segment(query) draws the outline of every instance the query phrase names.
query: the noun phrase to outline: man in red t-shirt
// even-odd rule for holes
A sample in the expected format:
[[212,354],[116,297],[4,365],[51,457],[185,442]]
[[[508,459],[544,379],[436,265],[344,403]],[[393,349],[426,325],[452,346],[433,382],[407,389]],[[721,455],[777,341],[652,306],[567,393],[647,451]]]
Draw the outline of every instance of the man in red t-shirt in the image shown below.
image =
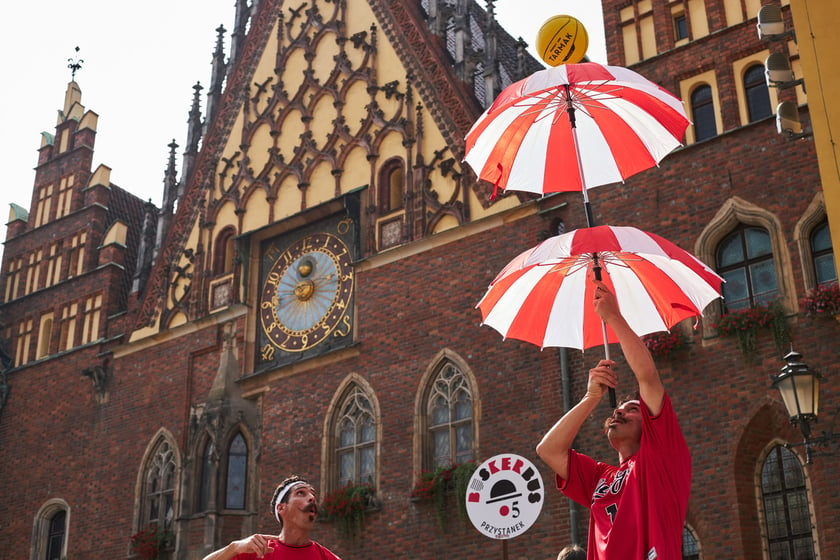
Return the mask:
[[678,560],[682,558],[682,534],[691,484],[691,458],[672,406],[649,351],[642,340],[633,332],[620,312],[615,297],[602,282],[594,280],[597,286],[594,301],[595,311],[616,334],[625,357],[638,382],[640,399],[623,402],[605,422],[605,431],[613,448],[618,452],[619,467],[602,463],[572,449],[573,441],[585,421],[596,408],[607,389],[617,387],[617,376],[613,360],[601,360],[589,373],[587,391],[583,398],[548,431],[537,447],[537,454],[556,472],[557,488],[572,499],[591,509],[587,550],[587,560]]
[[318,514],[317,497],[313,486],[299,476],[292,476],[283,481],[275,490],[271,503],[272,511],[281,528],[279,536],[256,534],[246,538],[232,542],[225,547],[206,556],[204,560],[249,560],[258,558],[268,560],[340,560],[340,558],[318,543],[309,538]]

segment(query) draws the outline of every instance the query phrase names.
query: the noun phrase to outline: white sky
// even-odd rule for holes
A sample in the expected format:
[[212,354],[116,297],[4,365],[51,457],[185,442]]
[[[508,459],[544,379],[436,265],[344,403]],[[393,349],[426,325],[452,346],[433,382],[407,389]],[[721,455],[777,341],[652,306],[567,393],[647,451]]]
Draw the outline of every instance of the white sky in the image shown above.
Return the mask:
[[[235,0],[146,0],[140,3],[128,3],[117,0],[40,0],[36,2],[1,1],[0,6],[0,50],[4,77],[0,86],[0,158],[3,175],[0,179],[0,241],[4,241],[10,202],[29,209],[42,130],[53,134],[58,110],[63,106],[64,94],[71,77],[68,59],[76,57],[75,46],[81,47],[77,56],[85,61],[75,77],[82,91],[82,105],[99,115],[93,167],[104,164],[111,168],[111,182],[160,206],[164,173],[171,139],[176,139],[179,172],[193,92],[192,86],[198,81],[209,87],[212,54],[216,44],[216,27],[225,25],[226,57],[234,19]],[[497,19],[512,36],[524,38],[533,53],[537,30],[549,16],[569,13],[583,22],[590,36],[589,58],[596,62],[606,63],[600,0],[495,0]],[[206,88],[201,95],[201,109],[206,105]]]

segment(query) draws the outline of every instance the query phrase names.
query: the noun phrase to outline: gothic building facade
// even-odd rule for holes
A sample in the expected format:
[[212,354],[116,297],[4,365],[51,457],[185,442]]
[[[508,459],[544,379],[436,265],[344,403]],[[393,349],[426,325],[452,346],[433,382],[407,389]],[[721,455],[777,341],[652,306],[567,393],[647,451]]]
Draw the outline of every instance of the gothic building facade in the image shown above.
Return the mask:
[[[110,182],[108,167],[91,168],[98,115],[82,106],[80,84],[69,83],[55,133],[43,136],[29,209],[12,207],[0,276],[3,365],[0,410],[0,558],[140,558],[131,538],[151,527],[166,530],[159,546],[168,559],[194,559],[253,532],[277,532],[269,501],[277,483],[292,472],[314,481],[323,501],[348,487],[366,488],[365,516],[349,535],[337,515],[322,515],[314,537],[345,559],[465,557],[548,559],[569,542],[585,541],[588,514],[554,491],[554,477],[533,451],[544,431],[585,392],[588,371],[604,350],[542,349],[507,339],[483,325],[476,304],[493,278],[513,256],[552,234],[586,226],[580,192],[541,197],[510,191],[496,197],[463,161],[464,135],[501,89],[541,67],[494,19],[494,2],[450,1],[238,0],[229,55],[218,41],[203,115],[196,86],[179,180],[174,145],[166,169],[163,205],[158,209]],[[837,284],[832,245],[813,139],[777,134],[774,107],[783,100],[795,104],[806,126],[810,115],[804,88],[765,82],[764,60],[776,52],[799,71],[795,41],[762,42],[755,34],[759,0],[603,0],[609,63],[632,68],[683,99],[692,122],[682,148],[626,182],[589,191],[599,222],[651,230],[695,254],[726,278],[723,302],[710,305],[701,321],[675,326],[683,343],[673,354],[655,356],[693,455],[692,491],[684,533],[683,558],[833,558],[840,554],[833,514],[840,504],[828,457],[815,452],[809,464],[795,427],[769,377],[778,373],[791,346],[825,377],[821,409],[829,418],[840,404],[835,388],[840,326],[833,315],[811,313],[806,295]],[[423,473],[504,453],[527,457],[539,468],[546,498],[534,526],[515,539],[488,539],[461,517],[451,488],[440,507],[415,492]],[[758,328],[750,348],[721,328],[721,319],[749,308],[774,310],[778,329]],[[606,462],[615,459],[593,416],[577,439],[578,448]],[[794,25],[787,2],[778,5],[788,27]]]

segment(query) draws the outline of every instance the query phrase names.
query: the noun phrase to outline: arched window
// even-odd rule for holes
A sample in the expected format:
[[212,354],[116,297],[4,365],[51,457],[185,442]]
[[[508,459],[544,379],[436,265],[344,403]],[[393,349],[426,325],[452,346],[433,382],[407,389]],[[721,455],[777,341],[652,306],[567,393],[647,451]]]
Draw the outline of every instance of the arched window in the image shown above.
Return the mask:
[[693,120],[695,131],[695,137],[697,142],[716,136],[717,134],[716,122],[711,87],[707,85],[703,85],[696,88],[691,94],[691,107]]
[[744,74],[744,89],[746,97],[748,117],[749,122],[754,122],[772,115],[772,111],[768,89],[766,83],[764,66],[757,64],[748,68]]
[[220,233],[217,235],[214,247],[213,268],[213,272],[216,276],[228,273],[233,271],[233,262],[235,254],[235,248],[234,239],[236,231],[231,225],[222,229]]
[[760,485],[766,535],[770,560],[794,559],[801,560],[813,560],[815,555],[808,495],[803,468],[795,453],[778,444],[770,452],[762,465]]
[[722,240],[717,249],[717,271],[724,278],[723,293],[726,310],[730,311],[753,306],[771,301],[778,295],[778,283],[770,236],[765,229],[742,225]]
[[812,231],[810,235],[810,244],[811,256],[814,268],[815,278],[817,285],[827,284],[837,282],[837,274],[829,228],[827,220],[822,220]]
[[375,416],[370,400],[360,387],[353,383],[338,408],[338,417],[335,423],[335,464],[337,468],[336,489],[348,485],[375,484],[376,459],[375,455],[376,431]]
[[226,503],[225,507],[228,509],[245,509],[245,504],[247,473],[247,462],[248,454],[247,445],[244,438],[240,432],[233,439],[228,449],[228,455],[226,479]]
[[212,441],[208,440],[205,445],[202,457],[200,475],[200,483],[198,495],[197,511],[200,512],[206,511],[209,507],[211,489],[213,473],[213,458],[214,446]]
[[384,163],[379,173],[379,182],[377,190],[378,204],[378,209],[380,214],[386,214],[403,207],[402,194],[403,196],[404,168],[401,158],[392,158]]
[[682,543],[682,560],[700,560],[700,548],[696,537],[694,533],[687,524],[685,525],[683,530]]
[[473,401],[471,390],[463,373],[455,364],[448,361],[444,361],[429,387],[426,402],[426,416],[427,438],[424,455],[427,468],[447,467],[452,464],[466,462],[474,459],[474,434]]
[[36,358],[39,359],[49,355],[52,335],[53,319],[53,314],[49,313],[41,317],[40,322]]
[[145,470],[140,527],[156,526],[170,529],[174,516],[174,500],[176,473],[175,451],[166,439],[161,438],[155,449]]
[[49,521],[47,533],[46,555],[45,560],[61,560],[62,558],[66,529],[66,512],[63,510],[58,510]]
[[56,498],[48,501],[43,505],[35,517],[34,522],[33,541],[30,553],[25,557],[39,560],[61,560],[67,558],[67,539],[70,516],[69,505],[62,499]]

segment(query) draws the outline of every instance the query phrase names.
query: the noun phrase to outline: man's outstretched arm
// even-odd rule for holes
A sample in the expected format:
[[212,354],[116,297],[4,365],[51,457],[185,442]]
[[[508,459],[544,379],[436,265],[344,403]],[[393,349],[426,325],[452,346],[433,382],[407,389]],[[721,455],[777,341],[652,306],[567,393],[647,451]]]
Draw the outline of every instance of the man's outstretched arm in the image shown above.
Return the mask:
[[641,397],[647,406],[651,414],[655,417],[661,411],[665,390],[650,352],[640,337],[632,330],[619,309],[616,298],[603,282],[596,280],[592,280],[597,286],[594,303],[596,312],[602,319],[617,335],[623,354],[638,383]]

